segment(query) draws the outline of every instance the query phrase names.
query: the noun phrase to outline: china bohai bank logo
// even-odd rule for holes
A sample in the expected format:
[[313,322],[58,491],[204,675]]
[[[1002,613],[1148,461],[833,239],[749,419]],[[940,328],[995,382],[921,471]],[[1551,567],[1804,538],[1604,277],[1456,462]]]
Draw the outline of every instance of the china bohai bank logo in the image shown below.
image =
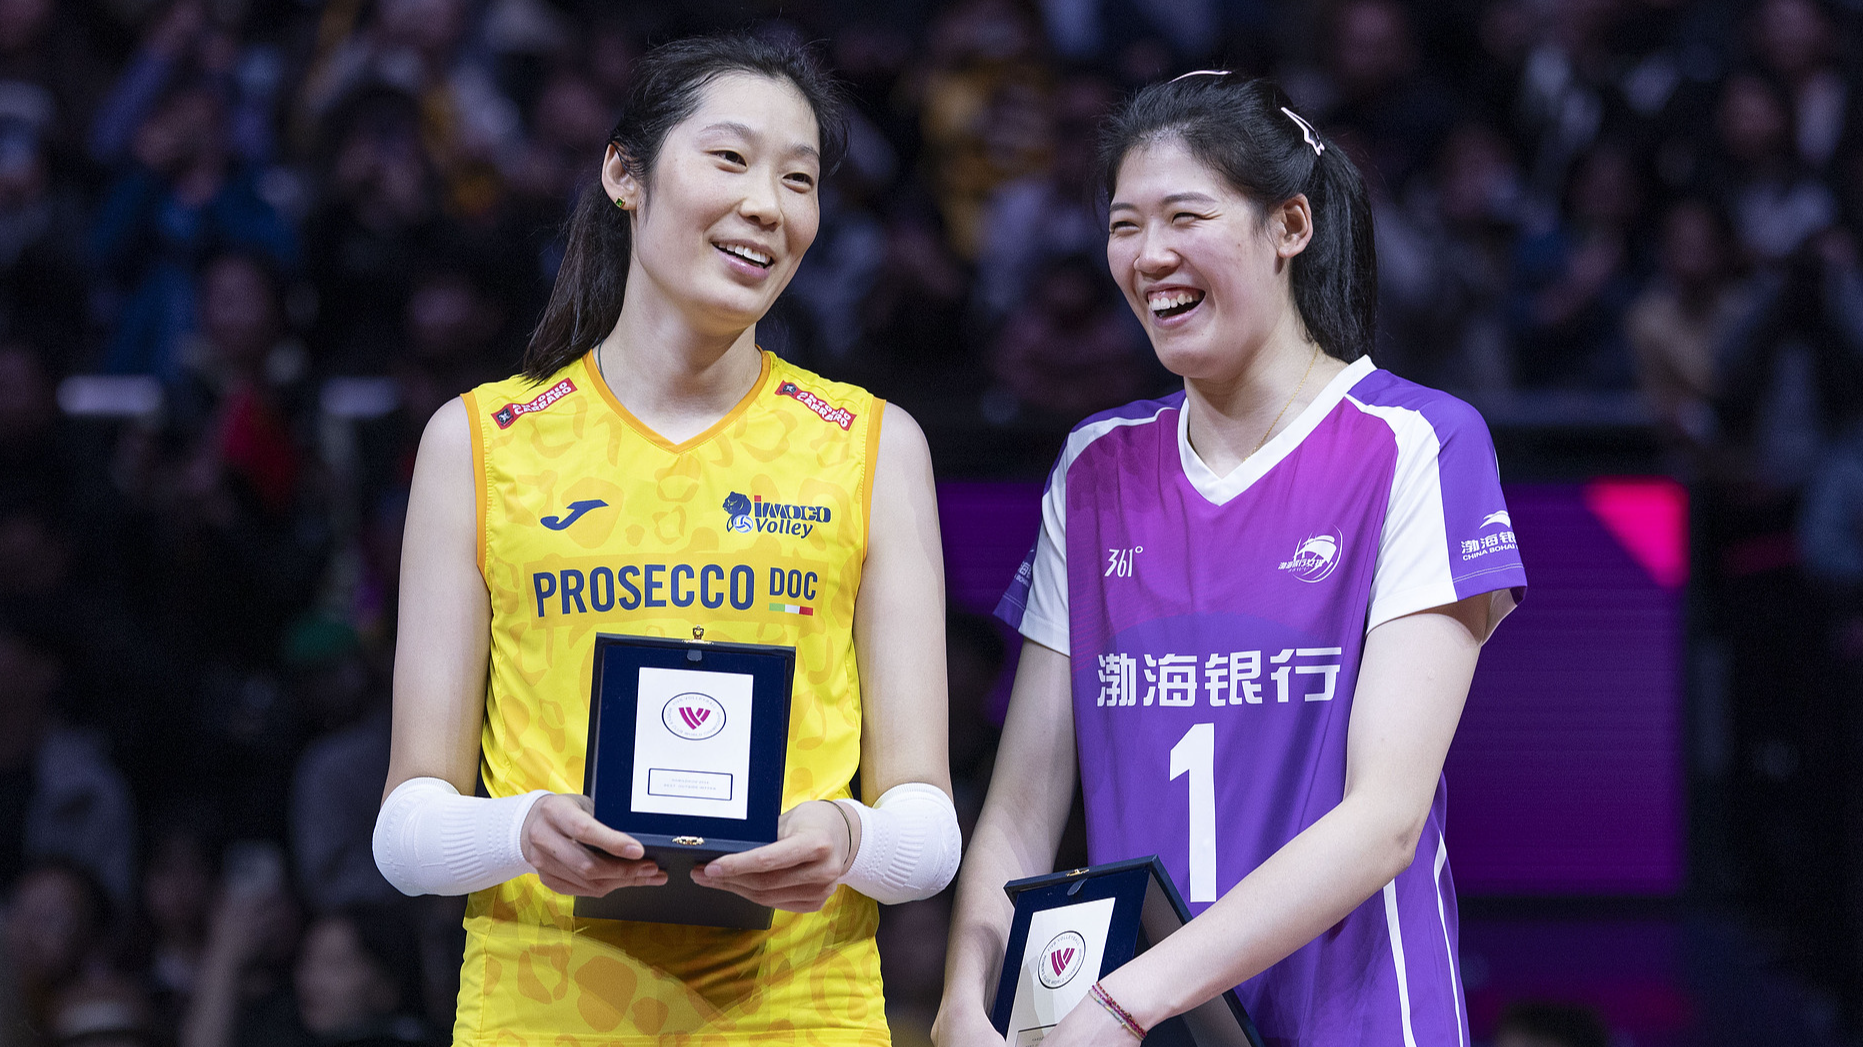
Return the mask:
[[1078,974],[1084,963],[1086,950],[1084,939],[1078,932],[1065,931],[1053,938],[1043,949],[1038,961],[1037,975],[1042,984],[1049,989],[1056,989],[1068,983]]
[[1310,583],[1323,581],[1333,573],[1339,563],[1342,545],[1342,536],[1336,528],[1328,532],[1308,537],[1299,543],[1291,559],[1278,565],[1280,570],[1290,573],[1299,580]]
[[722,728],[726,719],[723,707],[713,697],[697,692],[687,692],[675,696],[665,704],[662,714],[663,723],[675,736],[689,740],[700,741],[715,736]]

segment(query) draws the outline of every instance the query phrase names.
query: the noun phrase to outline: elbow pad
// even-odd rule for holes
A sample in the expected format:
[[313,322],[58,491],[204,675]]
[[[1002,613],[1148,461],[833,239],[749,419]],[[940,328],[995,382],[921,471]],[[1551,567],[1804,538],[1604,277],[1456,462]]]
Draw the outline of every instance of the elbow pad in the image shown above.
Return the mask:
[[459,895],[487,888],[533,871],[521,851],[522,827],[533,804],[548,792],[540,789],[521,796],[495,799],[460,795],[455,787],[442,779],[418,776],[401,784],[383,801],[373,833],[372,848],[377,867],[392,886],[409,897],[422,894]]
[[908,782],[887,790],[872,808],[852,799],[835,801],[854,808],[861,822],[861,841],[857,855],[841,882],[882,903],[895,904],[932,897],[952,880],[960,863],[961,839],[953,802],[941,789],[926,783]]

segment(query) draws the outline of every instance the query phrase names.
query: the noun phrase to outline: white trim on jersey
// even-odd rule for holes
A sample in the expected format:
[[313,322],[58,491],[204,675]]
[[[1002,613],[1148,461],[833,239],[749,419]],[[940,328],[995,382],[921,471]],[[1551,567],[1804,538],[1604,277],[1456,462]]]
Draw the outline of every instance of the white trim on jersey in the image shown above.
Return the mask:
[[1456,602],[1457,597],[1448,550],[1444,503],[1438,466],[1441,445],[1435,429],[1420,412],[1406,408],[1368,404],[1348,395],[1346,399],[1363,412],[1388,424],[1397,443],[1397,461],[1392,473],[1390,497],[1384,518],[1367,617],[1366,632],[1397,617]]
[[1037,540],[1028,595],[1019,631],[1026,637],[1065,655],[1070,654],[1066,546],[1066,475],[1074,462],[1092,442],[1119,427],[1153,423],[1170,405],[1161,403],[1152,414],[1135,417],[1113,417],[1084,425],[1071,433],[1053,470],[1042,503],[1042,527]]
[[1416,1047],[1415,1035],[1412,1027],[1411,1006],[1396,891],[1396,879],[1384,885],[1383,892],[1385,913],[1394,964],[1405,1047]]
[[1359,381],[1376,369],[1369,357],[1360,357],[1335,376],[1286,428],[1223,476],[1219,476],[1207,466],[1191,445],[1188,434],[1189,398],[1178,418],[1177,439],[1182,468],[1191,485],[1209,502],[1220,507],[1245,491],[1295,450]]
[[1450,939],[1446,916],[1446,907],[1442,890],[1442,878],[1447,859],[1446,839],[1439,832],[1439,844],[1433,866],[1433,883],[1436,895],[1436,902],[1442,929],[1452,986],[1452,1004],[1456,1008],[1460,1047],[1468,1047],[1469,1037],[1466,1021],[1466,1009],[1455,950]]

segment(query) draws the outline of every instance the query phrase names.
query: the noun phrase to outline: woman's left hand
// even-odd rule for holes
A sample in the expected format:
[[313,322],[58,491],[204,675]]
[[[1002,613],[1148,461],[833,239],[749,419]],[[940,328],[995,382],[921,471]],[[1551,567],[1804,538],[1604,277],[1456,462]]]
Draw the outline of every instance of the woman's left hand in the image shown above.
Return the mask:
[[762,847],[721,857],[691,872],[693,880],[703,886],[730,891],[756,903],[795,912],[819,911],[834,891],[858,844],[858,822],[831,801],[807,801],[780,815],[777,841]]

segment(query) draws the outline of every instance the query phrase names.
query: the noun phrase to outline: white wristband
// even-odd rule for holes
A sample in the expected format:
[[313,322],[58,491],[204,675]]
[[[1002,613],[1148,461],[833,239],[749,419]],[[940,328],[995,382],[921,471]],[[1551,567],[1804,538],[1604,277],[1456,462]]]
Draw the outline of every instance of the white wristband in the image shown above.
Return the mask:
[[371,843],[377,866],[390,884],[405,895],[460,895],[483,889],[534,871],[522,854],[522,827],[532,806],[549,791],[539,790],[515,797],[493,799],[460,795],[453,785],[439,778],[419,777],[403,782],[382,802]]
[[927,783],[909,782],[894,787],[883,794],[872,808],[851,799],[835,801],[852,808],[861,821],[861,842],[853,863],[839,881],[882,903],[894,904],[926,898],[938,893],[949,883],[957,871],[961,849],[961,839],[953,802],[941,789]]

